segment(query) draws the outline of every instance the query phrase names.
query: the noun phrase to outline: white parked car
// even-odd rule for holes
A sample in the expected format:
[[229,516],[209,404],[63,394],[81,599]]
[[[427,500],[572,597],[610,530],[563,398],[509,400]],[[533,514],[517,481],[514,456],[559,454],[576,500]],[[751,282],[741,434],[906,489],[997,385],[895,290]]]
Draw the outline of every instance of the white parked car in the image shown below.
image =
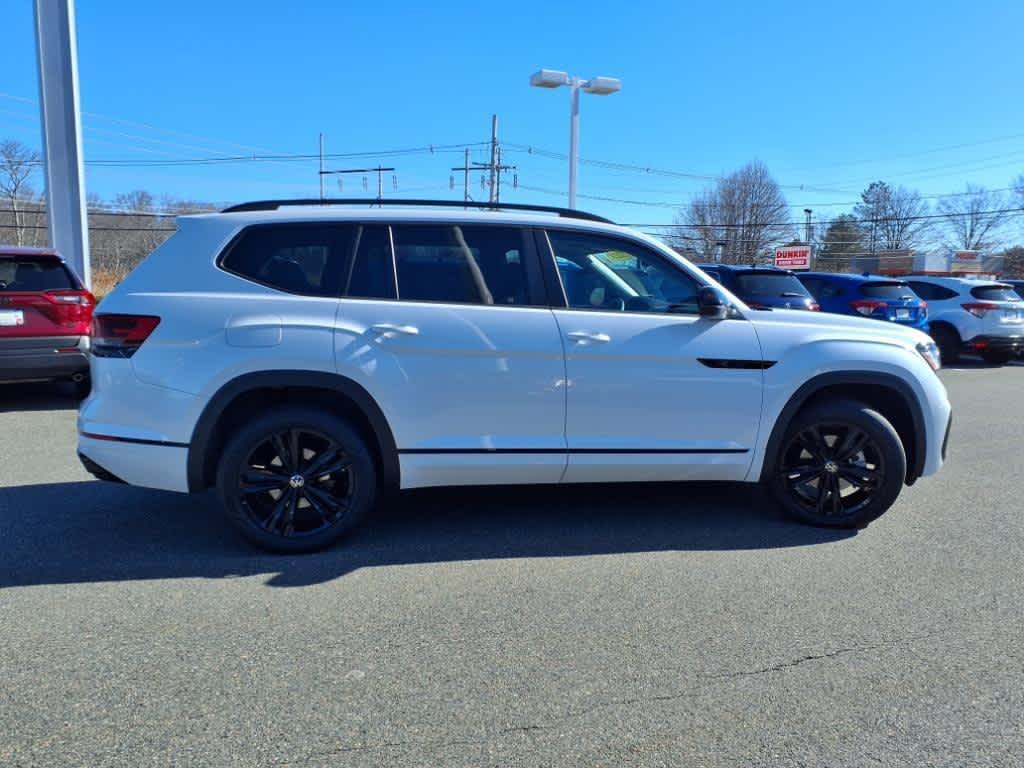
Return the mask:
[[1005,364],[1024,348],[1024,303],[1010,284],[984,280],[913,275],[905,278],[914,292],[928,303],[930,331],[940,350],[943,362],[954,363],[964,351],[979,354],[985,361],[995,364]]
[[92,343],[92,393],[79,411],[80,453],[87,468],[100,478],[186,493],[215,488],[229,517],[253,543],[279,551],[308,551],[329,545],[370,511],[380,489],[434,486],[701,480],[764,482],[788,512],[813,525],[862,527],[890,507],[904,486],[942,467],[951,408],[936,371],[940,363],[932,339],[919,331],[857,318],[795,311],[753,311],[659,241],[584,213],[527,206],[475,211],[436,205],[413,207],[396,201],[374,208],[281,201],[240,205],[221,213],[182,217],[177,231],[105,299],[95,319]]

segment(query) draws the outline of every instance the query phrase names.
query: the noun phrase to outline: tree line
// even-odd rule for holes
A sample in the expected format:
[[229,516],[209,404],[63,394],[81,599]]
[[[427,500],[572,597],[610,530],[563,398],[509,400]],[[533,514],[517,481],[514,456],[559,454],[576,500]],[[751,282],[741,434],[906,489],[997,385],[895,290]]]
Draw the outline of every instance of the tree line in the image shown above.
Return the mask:
[[[1002,257],[1005,272],[1024,276],[1024,246],[1020,245],[1021,228],[1012,226],[1024,220],[1024,173],[1003,193],[967,183],[965,190],[938,198],[933,206],[916,190],[879,181],[870,183],[850,211],[817,223],[810,242],[817,246],[816,260],[823,268],[844,272],[869,258],[896,252],[976,250],[988,256]],[[755,161],[713,183],[695,195],[677,217],[671,236],[676,249],[699,260],[721,260],[726,263],[770,262],[775,246],[803,243],[803,224],[795,220],[782,190],[763,163]]]

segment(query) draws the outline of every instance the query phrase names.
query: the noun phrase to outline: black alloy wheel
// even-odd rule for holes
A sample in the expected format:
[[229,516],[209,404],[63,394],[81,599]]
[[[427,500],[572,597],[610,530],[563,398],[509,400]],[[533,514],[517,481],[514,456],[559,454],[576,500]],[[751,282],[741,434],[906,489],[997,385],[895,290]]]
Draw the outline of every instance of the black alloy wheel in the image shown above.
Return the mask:
[[346,424],[332,415],[305,408],[291,407],[273,411],[244,428],[230,440],[222,458],[218,473],[218,490],[229,517],[248,539],[267,549],[290,552],[313,551],[327,546],[356,524],[372,505],[376,481],[373,461],[362,439]]
[[888,509],[900,492],[906,472],[906,459],[902,444],[892,425],[876,412],[859,403],[839,402],[820,405],[798,418],[788,431],[781,450],[772,484],[777,498],[788,511],[805,522],[826,527],[859,527],[871,521]]

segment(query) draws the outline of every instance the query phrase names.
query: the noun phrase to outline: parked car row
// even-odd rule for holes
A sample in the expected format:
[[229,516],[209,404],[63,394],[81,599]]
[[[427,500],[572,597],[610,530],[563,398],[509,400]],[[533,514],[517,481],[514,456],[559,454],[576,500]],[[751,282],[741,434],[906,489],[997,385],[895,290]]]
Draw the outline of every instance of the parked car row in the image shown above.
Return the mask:
[[756,310],[785,309],[809,310],[865,317],[909,326],[929,333],[938,345],[944,363],[955,363],[963,353],[977,354],[991,364],[1004,364],[1024,352],[1024,281],[997,281],[923,275],[899,277],[811,272],[796,273],[774,267],[701,264],[702,269]]

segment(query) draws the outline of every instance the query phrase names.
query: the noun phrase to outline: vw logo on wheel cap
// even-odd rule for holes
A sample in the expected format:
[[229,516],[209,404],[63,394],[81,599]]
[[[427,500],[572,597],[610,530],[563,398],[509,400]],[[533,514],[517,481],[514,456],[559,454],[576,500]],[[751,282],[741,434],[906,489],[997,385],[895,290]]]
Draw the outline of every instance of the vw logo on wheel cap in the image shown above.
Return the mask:
[[295,489],[302,488],[305,483],[304,476],[297,474],[292,476],[289,480],[289,484],[291,488]]

